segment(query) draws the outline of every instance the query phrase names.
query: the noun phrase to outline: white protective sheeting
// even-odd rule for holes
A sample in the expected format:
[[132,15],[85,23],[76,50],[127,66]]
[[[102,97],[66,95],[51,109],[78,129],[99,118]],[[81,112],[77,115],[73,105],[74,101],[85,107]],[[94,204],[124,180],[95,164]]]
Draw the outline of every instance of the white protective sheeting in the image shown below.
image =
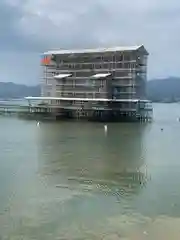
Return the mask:
[[57,74],[59,75],[55,75],[54,78],[57,79],[61,79],[66,78],[72,76],[72,74]]
[[92,76],[91,77],[91,78],[96,79],[101,78],[105,78],[111,75],[111,73],[98,73]]

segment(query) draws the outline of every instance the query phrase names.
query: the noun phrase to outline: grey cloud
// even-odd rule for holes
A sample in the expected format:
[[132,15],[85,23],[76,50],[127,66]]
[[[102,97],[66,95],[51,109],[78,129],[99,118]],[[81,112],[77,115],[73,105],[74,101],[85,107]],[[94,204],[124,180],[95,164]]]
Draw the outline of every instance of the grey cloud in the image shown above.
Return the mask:
[[[136,0],[136,2],[119,0],[80,0],[76,1],[72,0],[58,0],[0,0],[0,28],[1,32],[0,45],[1,50],[11,50],[15,55],[17,51],[24,52],[29,56],[32,67],[37,62],[37,58],[41,52],[51,49],[66,48],[79,48],[118,45],[125,45],[144,44],[150,53],[149,68],[149,76],[161,76],[165,73],[171,75],[180,73],[178,62],[179,33],[180,25],[180,2],[177,0],[167,0],[166,2],[162,0]],[[172,64],[167,56],[178,60]],[[32,68],[26,67],[27,71],[32,72]],[[30,54],[36,52],[36,56]]]
[[[168,27],[169,31],[173,31],[172,20],[176,27],[180,18],[178,15],[178,8],[180,4],[176,3],[177,7],[173,7],[169,4],[165,4],[160,0],[158,3],[153,0],[151,2],[146,0],[137,0],[135,4],[133,4],[128,1],[114,0],[98,0],[74,1],[70,0],[65,2],[61,0],[38,0],[26,0],[22,6],[16,7],[16,28],[14,34],[21,44],[26,41],[26,45],[32,48],[42,50],[49,48],[63,48],[86,47],[96,46],[104,44],[106,45],[119,44],[131,44],[144,43],[151,46],[152,34],[157,36],[156,41],[158,44],[158,37],[161,41],[161,36],[165,34]],[[17,38],[21,36],[21,40]]]
[[9,5],[5,0],[1,0],[0,3],[0,50],[3,51],[32,51],[36,50],[36,52],[41,45],[35,41],[35,39],[27,37],[27,36],[22,33],[18,27],[19,21],[23,18],[24,14],[23,10],[20,5],[14,6]]
[[[108,12],[103,6],[96,4],[96,6],[91,4],[88,9],[82,7],[76,11],[73,9],[63,12],[62,8],[58,13],[60,18],[56,18],[50,13],[46,13],[46,10],[40,14],[36,14],[30,13],[25,16],[21,23],[22,29],[27,27],[31,23],[32,28],[34,32],[33,34],[37,41],[40,40],[41,42],[45,41],[48,47],[52,48],[53,47],[57,48],[59,47],[63,48],[86,47],[91,47],[97,45],[101,40],[97,38],[97,34],[109,26],[107,21],[108,17]],[[32,37],[31,30],[26,32],[26,36]],[[54,9],[54,15],[57,15],[57,11],[58,10]],[[65,16],[67,14],[70,20],[66,19]],[[60,16],[64,15],[65,20]]]
[[12,7],[11,9],[3,0],[0,3],[0,44],[1,48],[6,48],[6,46],[12,45],[14,41],[18,41],[18,35],[16,32],[16,24],[17,20],[21,17],[21,12],[19,11],[20,10]]

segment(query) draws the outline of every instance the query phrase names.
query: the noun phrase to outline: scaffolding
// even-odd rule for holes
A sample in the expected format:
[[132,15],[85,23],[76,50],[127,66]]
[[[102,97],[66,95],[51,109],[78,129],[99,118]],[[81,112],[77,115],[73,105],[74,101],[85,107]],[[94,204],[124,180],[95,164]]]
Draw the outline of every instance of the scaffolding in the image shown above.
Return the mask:
[[[68,109],[71,107],[71,111],[70,115],[82,117],[86,117],[92,115],[96,112],[95,108],[100,109],[100,115],[116,115],[124,113],[130,114],[140,108],[134,100],[136,99],[140,102],[146,101],[147,62],[148,53],[142,44],[141,46],[129,47],[120,47],[105,49],[70,50],[52,51],[44,53],[42,64],[43,69],[42,86],[42,97],[45,99],[49,98],[48,103],[59,108]],[[108,99],[108,101],[98,101],[98,99]],[[145,104],[144,109],[148,106]],[[83,100],[88,98],[88,101]]]

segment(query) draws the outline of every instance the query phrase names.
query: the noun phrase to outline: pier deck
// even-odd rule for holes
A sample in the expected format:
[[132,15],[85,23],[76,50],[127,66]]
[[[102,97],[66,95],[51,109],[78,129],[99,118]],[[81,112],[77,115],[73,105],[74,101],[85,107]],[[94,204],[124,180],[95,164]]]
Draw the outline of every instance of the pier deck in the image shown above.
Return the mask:
[[133,121],[131,120],[138,121],[144,121],[148,122],[152,120],[151,112],[146,109],[143,113],[143,109],[139,114],[136,109],[113,109],[106,107],[105,108],[99,107],[89,107],[84,108],[72,106],[68,106],[46,105],[23,105],[7,103],[7,104],[0,104],[0,115],[10,115],[19,117],[27,119],[55,119],[53,120],[62,119],[82,119],[106,121]]

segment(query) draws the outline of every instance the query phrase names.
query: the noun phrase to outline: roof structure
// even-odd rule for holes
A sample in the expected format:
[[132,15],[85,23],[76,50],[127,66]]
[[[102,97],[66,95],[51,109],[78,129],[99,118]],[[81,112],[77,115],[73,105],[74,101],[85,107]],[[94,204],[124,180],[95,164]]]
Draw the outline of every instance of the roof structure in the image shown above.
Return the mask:
[[84,49],[68,50],[55,50],[44,52],[44,55],[49,55],[56,54],[54,55],[76,54],[96,53],[105,52],[113,52],[130,51],[135,51],[143,48],[147,53],[148,55],[148,53],[144,47],[143,45],[138,45],[136,46],[123,46],[108,48],[102,48],[88,49]]

